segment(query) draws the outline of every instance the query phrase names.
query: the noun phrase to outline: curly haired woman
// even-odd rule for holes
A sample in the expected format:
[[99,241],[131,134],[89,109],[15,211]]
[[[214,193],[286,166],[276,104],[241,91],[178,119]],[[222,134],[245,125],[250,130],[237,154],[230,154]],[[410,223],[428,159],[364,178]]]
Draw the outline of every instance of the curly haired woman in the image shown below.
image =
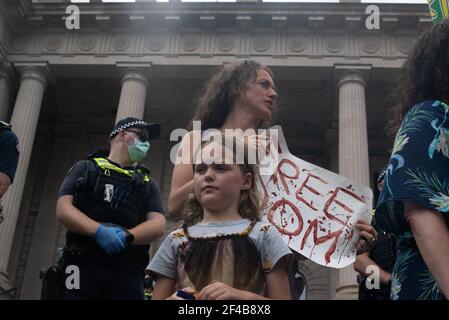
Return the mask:
[[[393,109],[391,128],[396,137],[385,180],[385,185],[381,194],[377,207],[382,209],[375,219],[381,228],[398,236],[397,257],[392,276],[391,299],[411,300],[422,299],[440,300],[449,297],[449,128],[449,21],[444,21],[422,35],[407,59],[403,68],[397,94],[400,103]],[[404,209],[397,210],[402,204]]]

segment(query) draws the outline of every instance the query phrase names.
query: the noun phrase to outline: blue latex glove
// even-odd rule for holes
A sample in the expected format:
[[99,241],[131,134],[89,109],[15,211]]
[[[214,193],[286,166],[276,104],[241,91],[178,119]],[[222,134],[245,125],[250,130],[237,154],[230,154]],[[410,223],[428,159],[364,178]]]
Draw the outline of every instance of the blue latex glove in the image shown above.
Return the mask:
[[126,235],[125,231],[124,231],[121,229],[117,230],[116,231],[117,236],[122,240],[122,241],[125,245],[125,247],[127,246],[126,239]]
[[123,232],[120,228],[116,227],[109,227],[102,225],[100,225],[95,234],[95,239],[99,246],[109,255],[114,255],[124,250],[126,246],[125,241],[125,237],[120,236],[118,232]]

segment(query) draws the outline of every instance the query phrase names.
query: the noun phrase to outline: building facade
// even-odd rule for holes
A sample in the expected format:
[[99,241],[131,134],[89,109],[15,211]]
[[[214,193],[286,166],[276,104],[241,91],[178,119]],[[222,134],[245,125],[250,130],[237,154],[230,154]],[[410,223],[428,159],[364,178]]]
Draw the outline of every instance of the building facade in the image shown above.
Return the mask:
[[[365,4],[349,0],[338,3],[263,3],[256,0],[233,3],[182,3],[177,0],[159,4],[153,0],[138,0],[133,4],[92,2],[78,5],[81,14],[79,28],[69,29],[72,10],[66,11],[70,0],[6,0],[0,2],[0,119],[11,122],[21,144],[21,155],[15,180],[4,200],[5,221],[0,226],[0,299],[39,299],[41,284],[38,272],[55,262],[57,248],[64,244],[65,229],[56,220],[55,209],[58,187],[71,165],[96,149],[106,147],[107,136],[116,120],[125,116],[133,116],[160,123],[163,129],[161,138],[152,142],[151,154],[147,163],[167,199],[173,167],[169,155],[176,142],[170,134],[174,129],[186,127],[194,109],[194,99],[201,87],[217,68],[229,62],[253,59],[273,69],[280,98],[276,123],[282,126],[291,152],[300,158],[371,186],[373,178],[387,160],[392,143],[385,130],[388,110],[392,105],[390,96],[398,72],[419,34],[431,26],[426,4],[378,4],[380,16],[374,17]],[[356,275],[351,267],[335,270],[307,261],[299,264],[306,281],[306,299],[356,299]],[[379,28],[371,28],[376,22],[379,18]]]

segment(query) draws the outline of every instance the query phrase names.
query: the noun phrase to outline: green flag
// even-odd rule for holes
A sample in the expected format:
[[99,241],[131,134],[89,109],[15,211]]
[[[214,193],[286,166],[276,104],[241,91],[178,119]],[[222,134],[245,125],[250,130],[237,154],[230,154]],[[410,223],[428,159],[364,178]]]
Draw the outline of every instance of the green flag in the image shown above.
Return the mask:
[[445,19],[449,17],[449,0],[427,0],[429,4],[429,7],[432,20],[434,24],[441,22]]

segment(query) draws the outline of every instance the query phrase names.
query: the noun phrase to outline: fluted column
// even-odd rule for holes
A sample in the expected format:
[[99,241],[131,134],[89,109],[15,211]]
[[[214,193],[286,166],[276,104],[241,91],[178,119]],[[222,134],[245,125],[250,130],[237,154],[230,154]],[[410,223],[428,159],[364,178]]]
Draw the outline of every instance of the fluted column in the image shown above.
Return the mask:
[[367,128],[366,113],[365,90],[366,83],[361,73],[354,71],[349,71],[341,76],[338,84],[339,90],[339,173],[360,183],[369,186],[369,164],[368,149]]
[[122,79],[122,87],[118,110],[117,112],[116,121],[117,122],[121,119],[129,116],[138,118],[143,120],[144,113],[145,103],[147,91],[149,84],[148,80],[143,71],[138,69],[132,68],[126,70]]
[[7,269],[16,225],[26,180],[29,163],[39,116],[44,92],[47,82],[46,74],[40,69],[36,68],[26,68],[21,72],[20,86],[10,123],[19,140],[20,146],[20,152],[19,161],[15,177],[14,182],[6,194],[3,203],[5,220],[0,226],[0,288],[5,289],[9,288]]
[[337,173],[339,172],[338,161],[338,155],[339,151],[338,146],[338,130],[337,128],[338,124],[334,123],[331,128],[327,129],[326,132],[326,157],[327,155],[329,161],[328,165],[328,169],[333,172]]
[[[364,75],[361,71],[353,70],[349,70],[342,73],[338,79],[339,101],[339,173],[344,176],[365,185],[369,186],[369,167],[367,129],[365,91],[366,83],[364,79]],[[358,286],[356,280],[356,274],[352,265],[338,270],[335,277],[336,283],[336,299],[357,299]]]
[[39,207],[39,213],[36,220],[31,245],[28,257],[23,280],[25,290],[22,290],[20,298],[25,300],[36,299],[40,296],[42,282],[37,276],[40,270],[48,268],[55,262],[56,252],[56,245],[59,233],[59,222],[56,218],[55,213],[55,206],[58,190],[67,170],[73,163],[72,159],[74,150],[82,142],[61,138],[55,138],[53,143],[52,154],[49,163],[49,168],[51,168],[47,174],[43,188],[42,197]]

